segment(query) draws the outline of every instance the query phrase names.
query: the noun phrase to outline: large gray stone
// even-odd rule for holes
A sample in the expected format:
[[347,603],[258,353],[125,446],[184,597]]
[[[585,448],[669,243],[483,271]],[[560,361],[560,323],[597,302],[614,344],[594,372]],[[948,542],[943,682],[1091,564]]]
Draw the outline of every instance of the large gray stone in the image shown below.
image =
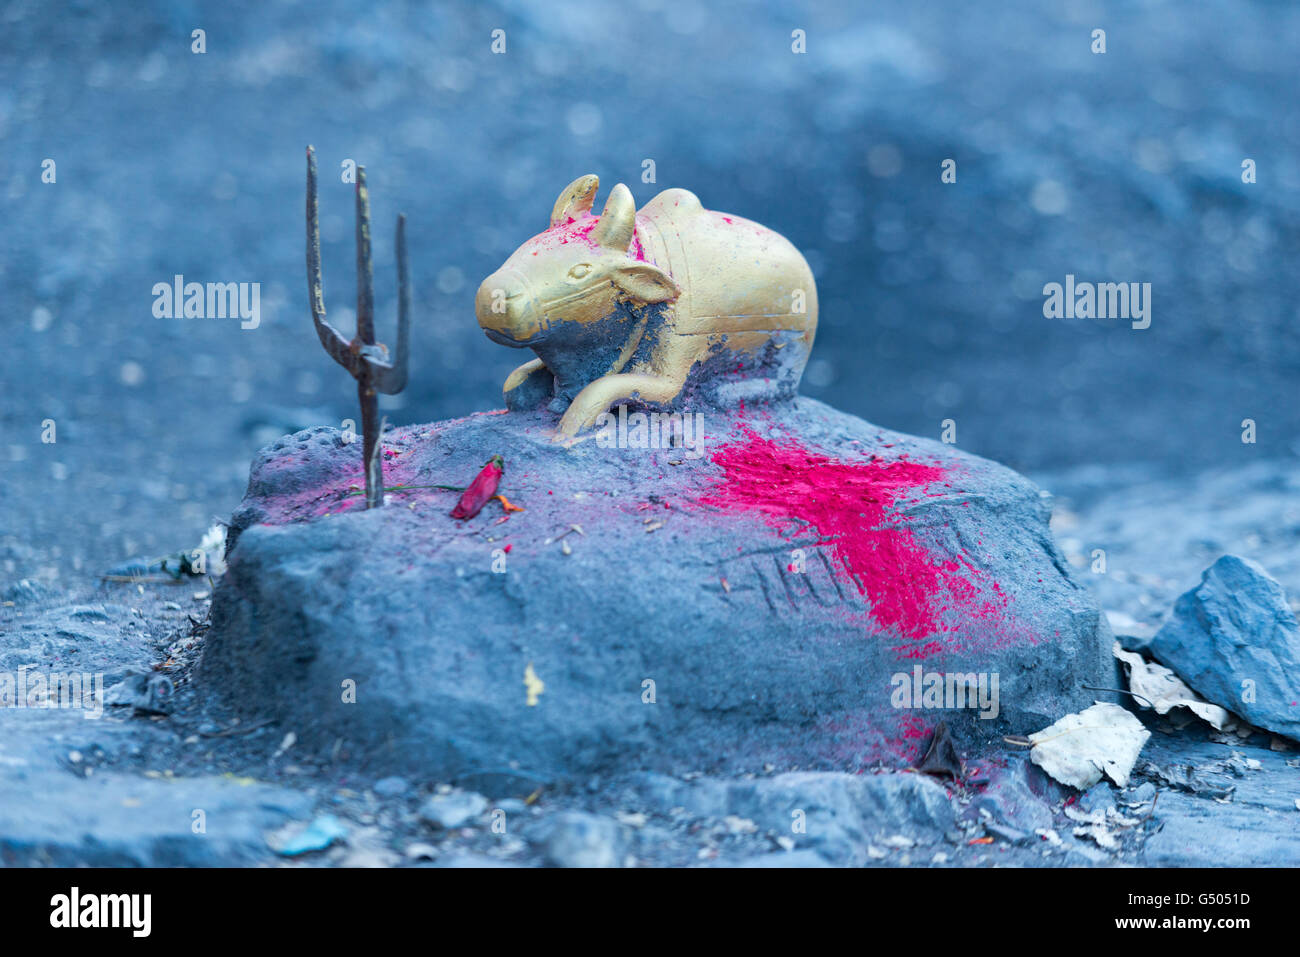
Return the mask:
[[[566,450],[550,442],[550,413],[495,413],[391,431],[385,436],[385,484],[467,484],[493,453],[505,457],[502,493],[526,511],[506,513],[497,501],[463,523],[448,517],[458,493],[431,489],[394,492],[381,510],[361,509],[359,448],[328,428],[296,434],[260,452],[232,530],[228,571],[218,590],[198,682],[211,703],[260,717],[278,717],[298,735],[299,746],[362,760],[375,770],[447,779],[480,772],[515,774],[527,785],[571,774],[644,768],[669,771],[753,769],[766,762],[808,768],[902,767],[918,760],[936,723],[947,720],[962,748],[1037,729],[1093,701],[1083,685],[1115,686],[1109,629],[1089,593],[1073,580],[1048,531],[1049,502],[1026,478],[948,446],[883,430],[807,398],[734,416],[706,415],[704,455],[685,449],[603,448],[593,439]],[[1000,694],[997,716],[982,720],[971,710],[898,707],[892,676],[933,672],[996,674]],[[531,706],[524,678],[529,665],[544,687]]]
[[1130,650],[1143,650],[1176,672],[1189,686],[1210,701],[1232,711],[1257,726],[1300,741],[1300,625],[1287,602],[1282,586],[1253,560],[1226,554],[1204,571],[1200,585],[1180,596],[1164,626],[1148,640],[1125,638]]

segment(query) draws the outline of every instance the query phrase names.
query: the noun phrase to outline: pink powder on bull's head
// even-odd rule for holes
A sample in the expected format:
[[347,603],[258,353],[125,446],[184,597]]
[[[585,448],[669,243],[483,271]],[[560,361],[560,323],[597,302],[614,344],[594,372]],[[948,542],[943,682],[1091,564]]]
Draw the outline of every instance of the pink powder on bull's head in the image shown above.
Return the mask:
[[588,214],[576,220],[571,218],[565,222],[551,227],[528,240],[525,245],[534,256],[545,250],[572,243],[582,243],[594,250],[599,250],[599,245],[591,238],[591,233],[599,222],[600,217]]
[[[527,241],[524,245],[534,257],[545,250],[572,243],[581,243],[595,251],[602,250],[591,234],[601,220],[599,215],[585,214],[579,219],[569,218],[564,222],[551,227]],[[647,261],[643,242],[641,236],[641,229],[639,221],[634,227],[627,254],[632,259],[638,261]]]

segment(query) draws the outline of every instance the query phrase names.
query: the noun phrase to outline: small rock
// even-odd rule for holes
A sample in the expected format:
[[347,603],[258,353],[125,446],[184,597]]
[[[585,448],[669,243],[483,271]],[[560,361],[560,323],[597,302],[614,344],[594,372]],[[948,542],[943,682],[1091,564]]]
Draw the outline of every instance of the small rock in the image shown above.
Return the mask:
[[1113,788],[1103,780],[1089,789],[1080,798],[1078,804],[1084,811],[1091,812],[1100,810],[1104,812],[1116,806],[1116,800]]
[[439,868],[460,869],[510,868],[520,866],[507,861],[484,854],[473,852],[457,851],[439,858],[434,866]]
[[1157,792],[1156,786],[1149,781],[1139,787],[1132,789],[1120,798],[1118,802],[1130,807],[1137,807],[1149,803],[1154,800]]
[[545,848],[547,860],[555,866],[574,868],[608,868],[617,866],[620,859],[621,832],[617,823],[611,819],[581,812],[566,812],[556,818]]
[[986,811],[998,822],[1020,831],[1033,832],[1040,828],[1050,828],[1054,821],[1054,816],[1046,800],[1034,792],[1031,787],[1029,766],[1024,761],[1017,761],[1004,768],[997,768],[990,775],[988,784],[972,805],[978,811]]
[[721,863],[717,866],[724,866],[742,868],[779,868],[783,869],[806,868],[827,868],[832,866],[823,858],[812,850],[799,850],[790,852],[777,852],[746,857],[731,863]]
[[1009,844],[1020,845],[1031,843],[1033,839],[1031,835],[1027,833],[1014,828],[993,823],[989,823],[985,826],[988,833]]
[[485,797],[474,792],[461,791],[443,795],[435,795],[427,800],[420,808],[419,813],[420,818],[433,826],[445,829],[452,829],[463,826],[483,814],[489,804]]
[[376,794],[385,797],[394,797],[406,793],[409,788],[409,782],[401,777],[392,776],[383,778],[376,782],[373,789]]
[[345,824],[332,814],[321,814],[304,827],[290,827],[284,832],[267,840],[275,852],[283,856],[295,856],[328,848],[336,841],[346,837],[348,830]]
[[404,853],[408,859],[416,860],[423,859],[433,859],[437,857],[437,849],[432,845],[421,842],[416,842],[407,846]]
[[62,609],[68,618],[85,621],[104,622],[112,621],[111,611],[120,615],[123,609],[117,606],[99,605],[77,605]]
[[0,593],[0,599],[18,604],[31,603],[41,600],[53,594],[53,590],[47,586],[25,579],[23,579],[15,583],[7,586]]
[[137,711],[149,714],[165,714],[170,713],[172,706],[173,685],[170,679],[163,675],[154,673],[129,674],[120,682],[113,685],[104,691],[104,704],[111,706],[132,707]]

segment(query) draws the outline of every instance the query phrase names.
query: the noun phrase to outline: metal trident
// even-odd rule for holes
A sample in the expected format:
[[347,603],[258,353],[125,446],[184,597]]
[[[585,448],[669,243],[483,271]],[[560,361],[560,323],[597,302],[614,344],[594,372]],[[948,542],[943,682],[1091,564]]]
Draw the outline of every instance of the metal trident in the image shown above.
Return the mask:
[[366,508],[382,506],[384,498],[381,448],[383,427],[378,415],[377,391],[392,395],[402,391],[408,380],[410,300],[405,239],[405,215],[398,215],[396,229],[396,248],[398,283],[398,323],[396,357],[389,362],[387,347],[375,341],[369,197],[363,166],[356,169],[357,325],[356,336],[350,342],[325,320],[321,267],[316,162],[313,147],[307,147],[307,267],[310,304],[316,331],[327,353],[357,380],[362,422]]

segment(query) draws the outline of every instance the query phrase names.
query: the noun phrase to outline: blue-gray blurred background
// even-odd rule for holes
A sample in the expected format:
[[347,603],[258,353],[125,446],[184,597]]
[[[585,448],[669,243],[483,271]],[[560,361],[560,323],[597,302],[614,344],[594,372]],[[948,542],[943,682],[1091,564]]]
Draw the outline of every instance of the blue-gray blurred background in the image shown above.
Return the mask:
[[[629,184],[639,204],[672,185],[693,189],[707,206],[755,219],[789,236],[815,266],[822,321],[803,391],[887,427],[938,438],[943,419],[955,420],[959,446],[1036,475],[1095,465],[1103,481],[1299,455],[1300,5],[1283,1],[938,3],[588,2],[0,2],[0,6],[0,373],[0,577],[89,575],[126,556],[185,547],[238,502],[255,449],[282,433],[356,416],[354,383],[324,355],[310,326],[304,271],[304,146],[315,144],[321,161],[326,307],[350,334],[354,299],[352,189],[338,176],[345,159],[367,166],[373,199],[380,339],[392,340],[395,292],[391,222],[405,211],[415,286],[415,346],[409,390],[384,407],[390,423],[405,424],[499,407],[502,378],[526,356],[486,341],[472,317],[473,289],[523,240],[544,228],[557,191],[582,172]],[[1043,318],[1043,286],[1070,274],[1089,281],[1152,283],[1152,325]],[[179,273],[188,281],[261,283],[262,324],[154,318],[152,286]],[[957,183],[940,182],[943,160],[957,161]],[[1240,441],[1245,418],[1256,420],[1258,443]],[[46,419],[57,423],[57,444],[41,444]],[[1254,160],[1258,182],[1242,183],[1243,160]],[[43,160],[56,161],[56,183],[42,183]],[[807,53],[792,52],[792,31],[805,31]],[[1106,53],[1092,53],[1094,29],[1105,30]],[[206,53],[190,52],[196,29],[205,31]]]

